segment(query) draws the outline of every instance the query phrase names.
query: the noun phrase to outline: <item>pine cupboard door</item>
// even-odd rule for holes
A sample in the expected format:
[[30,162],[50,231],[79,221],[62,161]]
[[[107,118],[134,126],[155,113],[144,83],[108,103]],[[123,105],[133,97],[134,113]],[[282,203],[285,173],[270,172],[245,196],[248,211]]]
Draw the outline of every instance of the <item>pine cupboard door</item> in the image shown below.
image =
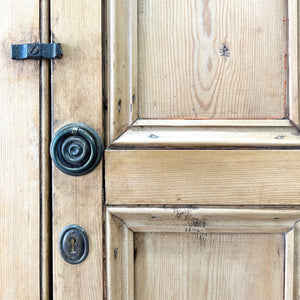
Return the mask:
[[111,300],[126,299],[300,299],[300,254],[299,250],[300,190],[300,154],[298,82],[298,0],[261,1],[249,0],[209,1],[113,0],[105,3],[105,99],[107,109],[105,167],[106,297]]
[[47,227],[47,220],[43,219],[44,213],[47,209],[45,205],[48,194],[46,181],[40,175],[44,170],[46,158],[39,150],[47,143],[47,138],[42,140],[40,138],[44,130],[44,103],[47,103],[47,90],[40,85],[45,82],[44,72],[47,66],[39,61],[16,61],[11,59],[10,49],[12,44],[45,42],[44,27],[44,22],[40,22],[40,14],[45,8],[45,1],[13,0],[1,0],[0,5],[0,139],[0,229],[0,299],[41,299],[46,299],[49,292],[48,278],[47,274],[49,251],[49,244],[44,234]]

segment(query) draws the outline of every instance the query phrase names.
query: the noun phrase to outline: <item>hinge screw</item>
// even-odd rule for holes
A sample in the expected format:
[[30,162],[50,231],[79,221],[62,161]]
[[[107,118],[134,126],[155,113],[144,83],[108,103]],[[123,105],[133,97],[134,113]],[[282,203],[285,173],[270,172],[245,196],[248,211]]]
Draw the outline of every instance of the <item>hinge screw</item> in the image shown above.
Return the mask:
[[29,45],[28,48],[28,52],[33,55],[37,55],[39,52],[39,46],[35,44],[31,44],[33,45]]

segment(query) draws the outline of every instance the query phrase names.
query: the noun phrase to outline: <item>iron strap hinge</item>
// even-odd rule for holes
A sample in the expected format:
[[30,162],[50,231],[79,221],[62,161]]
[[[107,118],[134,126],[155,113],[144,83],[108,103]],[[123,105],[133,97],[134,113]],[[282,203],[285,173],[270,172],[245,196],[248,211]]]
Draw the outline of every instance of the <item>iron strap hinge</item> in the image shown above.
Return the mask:
[[60,43],[33,43],[29,44],[23,44],[11,45],[11,58],[14,59],[20,60],[29,59],[39,60],[44,59],[50,59],[61,58],[63,55],[62,48]]

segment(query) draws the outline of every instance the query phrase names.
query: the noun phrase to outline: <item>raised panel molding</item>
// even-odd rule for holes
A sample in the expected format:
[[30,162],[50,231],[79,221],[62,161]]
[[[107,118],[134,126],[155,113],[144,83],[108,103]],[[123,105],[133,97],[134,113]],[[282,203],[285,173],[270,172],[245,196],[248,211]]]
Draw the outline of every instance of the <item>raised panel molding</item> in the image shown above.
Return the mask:
[[[173,290],[163,290],[167,287],[181,293],[181,299],[188,299],[193,292],[193,284],[196,285],[197,296],[203,293],[210,299],[215,299],[217,290],[222,289],[224,298],[229,293],[245,299],[251,299],[255,294],[256,299],[299,299],[300,265],[299,228],[300,210],[258,209],[187,208],[145,208],[107,207],[106,216],[107,283],[108,299],[139,299],[138,295],[142,294],[149,297],[155,293],[162,299],[168,299]],[[178,251],[184,249],[188,251],[192,246],[199,250],[191,252],[182,263],[188,265],[190,269],[175,268],[174,274],[161,278],[158,269],[161,263],[160,256],[164,256],[165,250],[168,255],[160,272],[164,273],[169,268],[174,268],[167,263],[172,263],[172,255],[174,255],[173,264],[180,264],[178,260],[184,253],[173,251],[168,246],[178,247]],[[177,276],[177,272],[182,276],[186,276],[209,283],[215,281],[215,286],[203,286],[189,281],[188,286],[183,285],[187,277],[182,277],[182,281],[174,281],[176,287],[172,285],[172,278]],[[232,258],[235,266],[223,276],[223,268]],[[136,278],[135,273],[148,277],[147,282],[141,282],[142,278]],[[139,265],[150,264],[148,269],[140,270]],[[185,235],[187,239],[188,248],[182,243]],[[201,255],[210,260],[205,262],[201,261]],[[273,277],[264,283],[264,276]],[[235,274],[242,274],[243,278],[235,278]],[[189,261],[190,257],[197,260],[193,263]],[[156,247],[162,247],[156,255]],[[142,286],[134,286],[137,280]],[[276,292],[270,287],[275,284]],[[219,278],[222,282],[217,282],[213,279]],[[232,252],[228,251],[227,247],[232,247]],[[194,275],[193,268],[198,270]],[[232,275],[235,281],[230,281]],[[215,255],[220,256],[219,261]],[[233,290],[231,284],[236,287]],[[148,261],[152,257],[153,261]],[[257,274],[258,269],[261,273]]]

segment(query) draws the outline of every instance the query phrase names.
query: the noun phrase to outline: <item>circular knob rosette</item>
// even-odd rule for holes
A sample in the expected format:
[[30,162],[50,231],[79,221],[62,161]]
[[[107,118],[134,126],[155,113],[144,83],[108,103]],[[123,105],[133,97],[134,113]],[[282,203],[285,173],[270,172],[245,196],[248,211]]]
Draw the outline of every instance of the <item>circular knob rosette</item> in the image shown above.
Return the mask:
[[65,173],[74,176],[81,176],[89,173],[97,167],[101,160],[103,153],[103,144],[97,132],[87,125],[82,123],[72,123],[63,127],[56,132],[51,142],[50,149],[50,155],[56,167]]

